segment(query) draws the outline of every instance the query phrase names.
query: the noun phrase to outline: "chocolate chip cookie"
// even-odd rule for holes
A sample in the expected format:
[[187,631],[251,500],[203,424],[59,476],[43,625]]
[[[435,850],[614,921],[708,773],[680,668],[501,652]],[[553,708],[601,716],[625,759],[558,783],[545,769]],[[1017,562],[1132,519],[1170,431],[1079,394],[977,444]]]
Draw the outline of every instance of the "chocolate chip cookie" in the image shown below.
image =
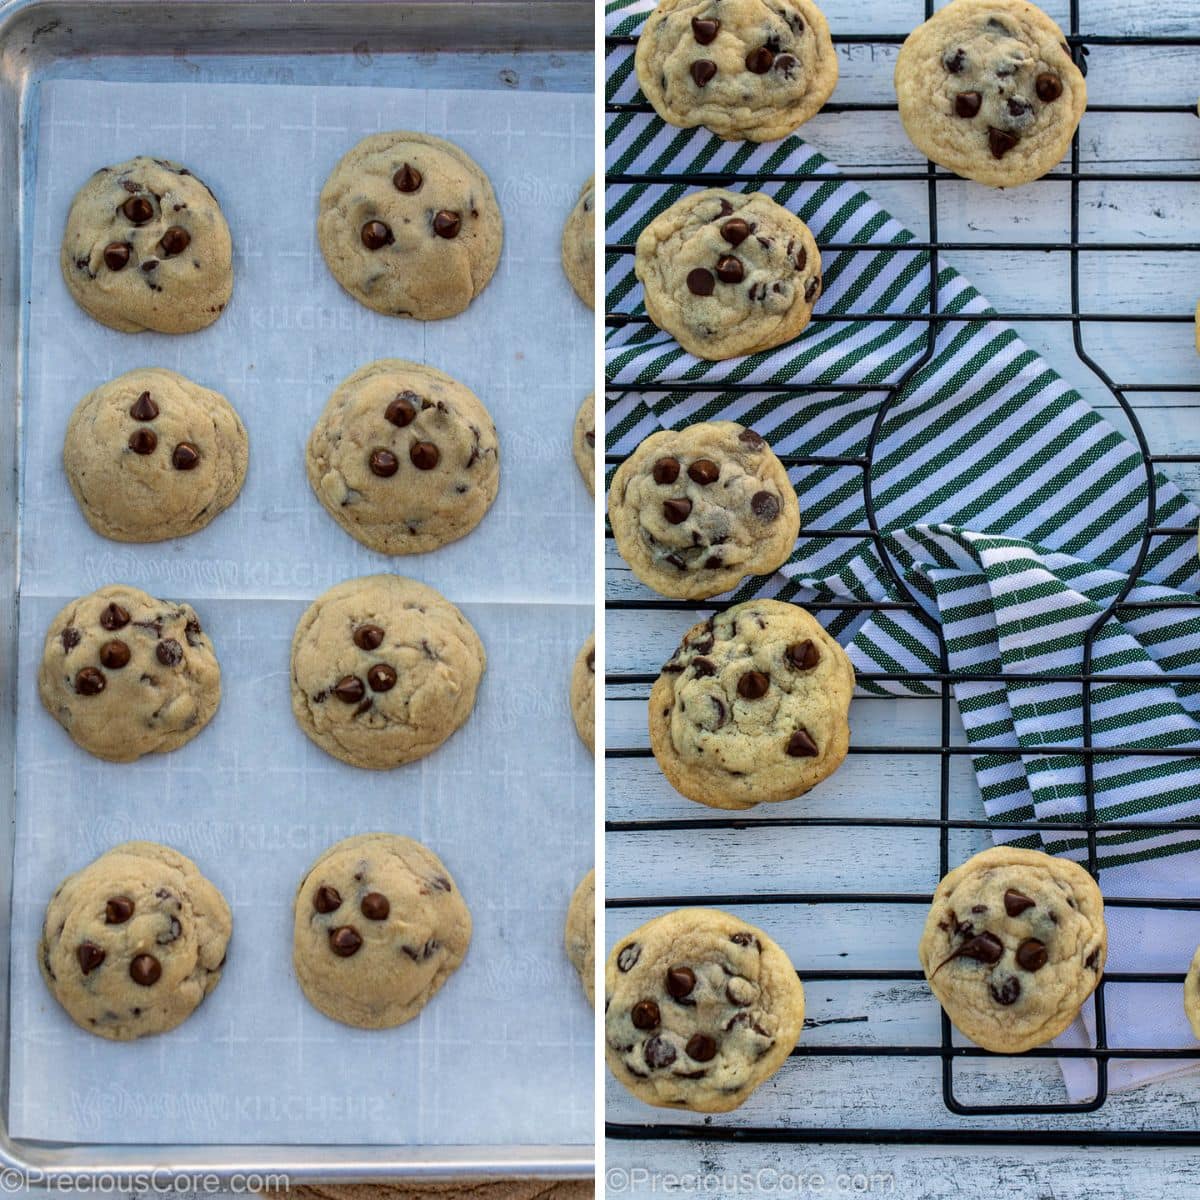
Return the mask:
[[450,874],[437,855],[417,841],[388,833],[370,833],[346,838],[323,852],[301,882],[294,904],[293,965],[308,1002],[331,1019],[364,1029],[390,1028],[414,1019],[463,961],[472,936],[471,915]]
[[787,955],[766,933],[718,909],[681,909],[654,919],[617,942],[606,963],[605,1050],[610,1071],[635,1097],[649,1104],[709,1113],[734,1110],[782,1065],[794,1047],[804,1022],[804,990]]
[[842,648],[809,613],[796,606],[773,600],[757,600],[737,605],[692,628],[651,689],[649,705],[650,746],[668,782],[685,797],[715,808],[741,809],[800,796],[833,773],[846,757],[849,740],[848,710],[855,683],[854,669]]
[[1184,1008],[1195,1037],[1200,1041],[1200,949],[1198,949],[1191,962],[1184,982]]
[[784,467],[760,435],[735,423],[724,421],[659,432],[646,438],[614,474],[609,494],[609,517],[618,550],[640,580],[664,596],[699,600],[730,590],[748,575],[772,573],[787,561],[794,548],[800,524],[799,504]]
[[573,434],[573,456],[590,495],[595,495],[596,445],[596,434],[594,408],[594,394],[589,394],[582,403],[576,415]]
[[368,136],[351,149],[334,168],[321,192],[317,237],[328,267],[340,285],[359,302],[380,313],[429,320],[448,318],[465,310],[489,282],[499,262],[504,227],[491,184],[479,165],[456,144],[421,132],[399,131]]
[[660,117],[672,125],[688,128],[701,125],[724,139],[763,142],[783,138],[819,112],[833,92],[838,78],[838,62],[825,17],[811,0],[662,0],[647,21],[637,44],[635,66],[641,89]]
[[88,524],[100,535],[122,542],[150,542],[183,537],[206,526],[235,500],[244,482],[248,460],[248,441],[245,427],[226,398],[168,369],[140,368],[99,386],[80,401],[68,422],[63,451],[64,466],[72,492]]
[[595,869],[587,873],[574,892],[569,905],[565,928],[565,945],[567,956],[578,973],[589,1002],[594,1006]]
[[194,738],[210,721],[220,702],[220,670],[213,646],[190,604],[155,599],[137,588],[113,584],[69,603],[53,620],[46,636],[38,683],[43,705],[79,746],[98,757],[112,762],[131,762],[147,753],[173,751]]
[[105,325],[122,332],[154,331],[173,334],[192,332],[212,325],[228,303],[233,287],[232,244],[229,229],[213,191],[186,167],[165,159],[141,156],[123,163],[99,169],[77,193],[69,211],[60,256],[62,275],[73,298],[88,314]]
[[722,360],[767,350],[796,338],[809,323],[822,288],[821,259],[814,237],[802,220],[762,193],[745,194],[709,188],[679,200],[645,227],[636,241],[635,272],[643,286],[645,307],[652,321],[675,338],[683,349],[704,360]]
[[454,605],[427,585],[401,576],[381,574],[344,581],[318,597],[299,620],[291,648],[292,711],[303,732],[326,752],[353,766],[386,770],[427,756],[455,732],[469,717],[486,664],[484,648],[472,626]]
[[938,885],[919,948],[919,958],[932,990],[955,1026],[978,1045],[998,1053],[1018,1053],[1050,1041],[1070,1025],[1100,980],[1105,962],[1107,939],[1101,892],[1092,877],[1076,863],[1032,850],[998,847],[982,852],[947,874]]
[[594,232],[594,176],[588,179],[581,191],[579,197],[564,226],[561,245],[561,253],[563,269],[576,294],[590,308],[594,309],[595,247]]
[[595,634],[589,636],[576,658],[573,668],[570,689],[570,703],[576,729],[581,740],[594,755],[595,698]]
[[472,391],[439,370],[403,360],[383,358],[359,369],[337,387],[309,437],[306,460],[309,482],[326,511],[352,536],[375,551],[393,555],[423,553],[463,537],[481,521],[498,492],[500,471],[498,438],[490,414]]
[[914,31],[902,46],[894,72],[901,119],[912,142],[926,157],[961,176],[1000,188],[1024,184],[1045,175],[1064,158],[1087,104],[1085,79],[1074,63],[1061,30],[1046,14],[1026,0],[955,0]]
[[219,983],[232,928],[231,910],[220,893],[191,860],[169,847],[149,842],[128,842],[114,848],[62,882],[47,905],[38,951],[39,965],[47,987],[76,1024],[88,1032],[112,1040],[126,1041],[174,1029],[190,1015]]

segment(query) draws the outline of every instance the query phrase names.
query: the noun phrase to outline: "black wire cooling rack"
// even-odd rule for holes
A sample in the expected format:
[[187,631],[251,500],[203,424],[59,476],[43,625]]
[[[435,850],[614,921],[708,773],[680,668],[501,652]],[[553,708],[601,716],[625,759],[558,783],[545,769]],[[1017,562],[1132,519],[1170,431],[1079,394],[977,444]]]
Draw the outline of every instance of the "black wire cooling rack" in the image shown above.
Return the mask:
[[[859,673],[860,681],[918,682],[937,689],[940,700],[940,745],[852,746],[850,754],[933,755],[941,760],[936,818],[706,817],[606,822],[607,832],[746,829],[759,825],[938,829],[941,875],[950,868],[950,835],[955,831],[1003,828],[1087,834],[1087,868],[1096,875],[1098,831],[1200,830],[1200,822],[1097,821],[1094,766],[1097,756],[1200,756],[1196,749],[1097,748],[1093,742],[1092,693],[1096,684],[1145,684],[1144,676],[1093,673],[1093,648],[1098,632],[1118,614],[1141,608],[1200,608],[1200,598],[1157,603],[1128,600],[1155,538],[1195,537],[1195,530],[1157,524],[1156,470],[1168,464],[1200,464],[1200,455],[1154,454],[1128,396],[1138,393],[1198,393],[1200,385],[1115,382],[1085,348],[1085,326],[1100,323],[1190,324],[1192,316],[1086,312],[1081,308],[1080,255],[1084,252],[1200,252],[1200,243],[1125,243],[1080,240],[1080,184],[1102,182],[1200,184],[1200,174],[1082,170],[1078,132],[1072,146],[1069,169],[1057,168],[1038,185],[1070,189],[1070,240],[1066,242],[954,242],[939,240],[938,183],[958,178],[929,163],[920,170],[846,170],[840,176],[855,182],[925,181],[927,194],[928,240],[908,242],[905,249],[929,251],[931,312],[909,318],[928,324],[925,352],[891,388],[861,386],[841,391],[880,392],[879,410],[861,457],[781,457],[785,467],[847,467],[860,471],[869,529],[801,532],[870,539],[903,601],[863,604],[841,601],[808,605],[817,611],[890,609],[908,611],[938,634],[940,670],[913,674]],[[1054,677],[1082,687],[1083,746],[952,745],[952,682],[1037,682],[1039,675],[951,674],[941,631],[911,595],[889,557],[873,504],[870,469],[884,420],[908,381],[933,357],[938,330],[947,322],[976,321],[1070,322],[1076,355],[1114,397],[1142,454],[1147,485],[1145,522],[1140,547],[1124,587],[1086,634],[1079,673]],[[979,1120],[942,1129],[777,1127],[739,1123],[735,1112],[719,1123],[607,1123],[609,1138],[763,1142],[937,1143],[942,1144],[1200,1145],[1200,1131],[1173,1129],[1008,1128]],[[912,1057],[940,1059],[943,1101],[948,1112],[973,1119],[1095,1113],[1107,1102],[1109,1059],[1200,1060],[1200,1046],[1170,1049],[1108,1048],[1105,1012],[1105,983],[1183,985],[1183,973],[1109,972],[1095,992],[1095,1045],[1077,1049],[1037,1048],[1024,1057],[1081,1058],[1095,1063],[1096,1095],[1083,1103],[973,1104],[960,1099],[955,1090],[955,1063],[990,1055],[978,1047],[952,1045],[950,1020],[942,1013],[940,1045],[799,1045],[794,1056]],[[951,759],[977,755],[1072,755],[1083,761],[1087,815],[1082,822],[956,820],[950,816]],[[979,251],[1047,252],[1069,261],[1070,312],[951,314],[937,311],[939,260],[944,252]],[[804,894],[608,897],[606,908],[673,908],[701,903],[721,908],[760,901],[772,904],[929,905],[930,894],[837,893]],[[1081,32],[1081,0],[1071,0],[1068,39],[1076,63],[1086,72],[1089,47],[1200,47],[1200,36],[1115,36]],[[708,187],[748,182],[823,180],[816,174],[689,173],[654,176],[617,173],[606,178],[615,183],[663,182]],[[804,982],[839,981],[913,982],[925,978],[916,970],[804,971]],[[652,383],[620,385],[614,392],[718,391],[732,393],[764,390],[754,384]],[[721,602],[608,599],[607,610],[715,611]],[[1200,911],[1200,899],[1105,896],[1106,906]],[[1197,114],[1193,105],[1094,105],[1089,113]],[[895,46],[908,34],[836,34],[838,45]],[[605,684],[625,687],[651,684],[656,676],[614,669],[609,662]],[[831,103],[824,112],[895,112],[894,103]],[[608,747],[607,759],[652,757],[648,747]],[[874,244],[845,242],[823,244],[822,252],[875,251]],[[813,322],[856,321],[879,314],[815,314]],[[607,313],[607,327],[649,320],[642,315]],[[1200,673],[1157,676],[1155,683],[1200,683]],[[606,112],[650,112],[649,104],[607,104]],[[770,393],[802,395],[817,389],[771,384]],[[609,37],[606,49],[634,43],[634,37]],[[608,245],[607,253],[630,254],[633,246]],[[925,0],[926,17],[934,12],[934,0]],[[623,456],[605,455],[610,468]],[[821,392],[840,390],[824,383]]]

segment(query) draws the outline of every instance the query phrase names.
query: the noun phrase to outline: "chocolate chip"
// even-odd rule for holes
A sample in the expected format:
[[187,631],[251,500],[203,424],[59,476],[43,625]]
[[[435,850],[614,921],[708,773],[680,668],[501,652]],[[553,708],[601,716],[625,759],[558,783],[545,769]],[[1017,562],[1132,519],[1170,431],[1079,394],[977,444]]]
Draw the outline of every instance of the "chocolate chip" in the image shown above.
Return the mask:
[[151,429],[138,429],[131,434],[128,441],[129,448],[137,454],[145,456],[153,453],[157,446],[157,435]]
[[106,266],[113,271],[121,271],[128,263],[131,256],[131,248],[128,243],[114,242],[107,245],[103,252],[103,258]]
[[436,445],[430,442],[415,442],[410,450],[410,459],[414,466],[421,470],[431,470],[435,468],[440,460],[440,453]]
[[331,690],[338,699],[347,704],[356,704],[363,699],[366,689],[361,679],[348,675],[340,679]]
[[370,892],[365,895],[360,904],[360,910],[367,919],[375,921],[381,921],[386,920],[390,912],[390,902],[383,894],[376,892]]
[[651,999],[644,999],[636,1002],[631,1010],[631,1019],[635,1028],[647,1031],[658,1027],[661,1019],[660,1011],[656,1002]]
[[774,521],[780,514],[780,502],[776,496],[766,491],[759,491],[751,498],[751,508],[755,515],[765,521]]
[[962,118],[968,119],[973,118],[979,113],[982,103],[982,97],[981,93],[973,91],[960,93],[956,96],[955,105],[956,114]]
[[157,642],[155,649],[156,658],[162,665],[170,667],[176,666],[182,661],[184,656],[182,647],[178,641],[172,638],[166,638]]
[[129,647],[125,642],[118,640],[113,640],[106,643],[100,648],[99,657],[102,666],[111,670],[121,669],[127,665],[130,660],[131,654]]
[[1004,896],[1004,903],[1007,914],[1011,917],[1015,917],[1029,908],[1034,907],[1036,902],[1027,896],[1013,889],[1007,889]]
[[660,485],[671,485],[677,480],[680,470],[680,464],[677,459],[669,457],[657,460],[652,469],[653,479]]
[[397,395],[388,406],[385,412],[385,418],[394,425],[401,428],[405,427],[414,420],[417,412],[416,403],[420,398],[414,393],[407,391]]
[[395,188],[402,193],[415,193],[422,185],[422,174],[407,162],[393,174],[393,183]]
[[646,1064],[652,1068],[664,1068],[672,1064],[676,1058],[676,1052],[673,1046],[664,1038],[657,1036],[646,1041],[643,1052]]
[[747,222],[740,218],[731,218],[722,225],[720,231],[724,240],[734,246],[740,245],[751,233],[751,228]]
[[75,689],[78,694],[88,696],[100,694],[106,688],[106,679],[101,671],[92,667],[85,667],[78,672],[75,678]]
[[804,295],[806,302],[812,303],[816,297],[822,285],[822,280],[818,277],[812,277],[806,286]]
[[695,268],[689,272],[686,279],[687,287],[692,294],[702,297],[712,296],[715,288],[714,276],[707,270],[703,268]]
[[617,964],[620,971],[625,974],[632,969],[640,959],[641,948],[639,943],[630,943],[621,949],[617,957]]
[[740,931],[730,936],[730,940],[734,943],[743,947],[747,947],[753,944],[758,945],[757,938],[753,934],[748,931]]
[[172,464],[175,469],[182,471],[190,471],[198,466],[200,459],[200,454],[198,448],[189,442],[180,442],[174,449],[172,455]]
[[711,1036],[702,1033],[695,1033],[686,1044],[686,1054],[695,1061],[707,1062],[716,1056],[717,1048],[716,1042]]
[[399,462],[396,456],[388,449],[381,447],[372,450],[368,459],[369,470],[377,476],[386,478],[395,475],[399,467]]
[[952,53],[948,52],[943,56],[943,65],[946,71],[952,74],[958,74],[962,73],[966,65],[966,58],[965,51],[960,48]]
[[772,68],[775,56],[765,45],[752,50],[746,57],[745,64],[747,70],[756,74],[764,74]]
[[716,19],[692,18],[691,25],[695,41],[702,45],[708,45],[715,39],[719,31],[721,22]]
[[787,755],[791,757],[815,757],[819,755],[819,749],[811,737],[804,728],[795,730],[789,739],[786,749]]
[[105,918],[106,924],[117,925],[127,922],[133,914],[135,906],[132,900],[124,896],[117,896],[109,899],[106,903]]
[[795,264],[796,271],[803,271],[807,264],[807,252],[806,248],[802,246],[794,260]]
[[715,482],[719,476],[719,468],[716,463],[706,459],[701,459],[693,463],[688,469],[688,475],[691,480],[701,486],[707,486]]
[[716,265],[716,275],[723,283],[734,284],[742,281],[744,277],[744,270],[743,265],[739,259],[733,256],[721,256]]
[[114,602],[109,604],[102,612],[99,619],[100,626],[111,632],[122,628],[130,622],[130,615],[126,609]]
[[722,728],[727,721],[727,711],[725,705],[722,700],[715,696],[710,696],[709,699],[714,710],[716,723],[714,728],[718,729]]
[[1026,100],[1016,97],[1011,97],[1007,103],[1007,109],[1009,114],[1017,119],[1026,116],[1032,112],[1032,105]]
[[1025,940],[1019,945],[1015,955],[1018,965],[1027,971],[1035,972],[1045,966],[1048,959],[1046,946],[1040,940],[1031,938]]
[[1056,75],[1048,73],[1039,74],[1035,82],[1036,95],[1045,103],[1051,103],[1060,98],[1063,92],[1063,86],[1060,78]]
[[81,639],[81,635],[77,628],[69,626],[64,628],[60,636],[60,639],[65,653],[69,653],[71,649],[78,645]]
[[1099,949],[1097,948],[1091,952],[1085,962],[1085,966],[1092,969],[1096,969],[1098,967],[1099,957]]
[[587,654],[586,665],[590,672],[594,673],[595,661],[595,652],[594,649]]
[[1001,159],[1010,151],[1018,145],[1019,139],[1016,135],[990,126],[988,133],[990,150],[994,158]]
[[782,54],[777,56],[773,64],[774,70],[783,74],[785,78],[791,78],[793,71],[797,69],[799,65],[798,60],[792,54]]
[[997,963],[1003,954],[1003,945],[996,936],[988,932],[984,932],[968,940],[951,956],[952,958],[963,957],[989,965]]
[[690,74],[697,87],[703,88],[717,74],[717,68],[715,63],[709,60],[700,59],[693,62],[690,67]]
[[817,666],[820,660],[820,654],[814,642],[809,639],[790,645],[785,652],[785,657],[791,667],[798,670],[812,670]]
[[1019,981],[1014,976],[1009,976],[998,986],[994,982],[990,984],[989,989],[992,996],[996,1003],[1005,1006],[1009,1006],[1016,1002],[1020,995],[1021,989]]
[[690,995],[696,985],[696,978],[692,969],[686,966],[676,966],[668,969],[666,973],[666,988],[669,994],[676,1000],[680,1000]]
[[159,243],[159,247],[162,257],[167,258],[176,256],[184,252],[190,244],[191,236],[189,232],[180,226],[172,226],[165,231]]
[[129,221],[136,225],[143,225],[154,217],[154,209],[152,203],[143,195],[131,195],[121,206],[121,210]]
[[663,507],[664,516],[668,523],[675,525],[680,524],[687,519],[692,510],[692,502],[686,498],[664,500]]
[[755,700],[765,695],[769,689],[770,683],[768,676],[758,671],[748,671],[740,677],[737,687],[738,694],[744,699]]
[[364,624],[357,627],[352,635],[355,645],[366,651],[373,651],[381,645],[385,636],[384,630],[377,625],[369,624]]
[[330,947],[332,951],[336,956],[345,958],[353,956],[362,946],[362,938],[355,929],[349,926],[343,926],[330,931],[329,937]]
[[83,942],[76,948],[77,959],[84,975],[88,974],[104,962],[106,955],[104,950],[93,943]]
[[153,986],[160,978],[162,974],[162,966],[158,959],[148,954],[140,954],[133,958],[130,964],[129,973],[134,982],[143,987]]
[[379,663],[374,665],[369,669],[367,677],[369,685],[372,691],[377,693],[389,691],[394,687],[397,680],[396,671],[388,664]]
[[329,885],[320,885],[313,897],[313,907],[318,913],[327,914],[337,910],[343,901],[338,890]]
[[738,440],[753,449],[759,449],[764,445],[765,441],[754,429],[745,428],[738,434]]
[[453,239],[459,234],[461,227],[461,219],[458,213],[447,210],[441,210],[435,216],[433,222],[433,229],[436,235],[445,239]]
[[135,420],[145,422],[154,420],[159,414],[159,409],[148,391],[144,391],[130,408],[129,415]]
[[156,270],[159,263],[158,259],[152,258],[143,262],[140,268],[142,272],[147,274]]
[[361,231],[361,239],[364,246],[370,250],[375,251],[394,242],[394,237],[389,227],[381,221],[373,220],[363,224]]

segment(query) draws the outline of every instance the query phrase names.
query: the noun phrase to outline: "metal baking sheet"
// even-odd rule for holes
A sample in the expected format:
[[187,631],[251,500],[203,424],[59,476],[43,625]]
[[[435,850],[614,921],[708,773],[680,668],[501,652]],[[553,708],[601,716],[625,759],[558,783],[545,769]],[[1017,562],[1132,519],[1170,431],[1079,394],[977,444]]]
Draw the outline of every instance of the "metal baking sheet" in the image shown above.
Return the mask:
[[[561,220],[591,165],[590,8],[563,6],[481,5],[131,5],[142,38],[114,39],[91,5],[2,7],[1,54],[7,66],[33,58],[0,143],[22,166],[17,212],[19,291],[2,261],[4,331],[22,357],[0,359],[0,385],[8,389],[0,437],[19,454],[25,504],[15,522],[15,492],[5,491],[0,546],[22,613],[0,671],[17,730],[3,729],[16,841],[11,992],[5,1005],[6,1156],[78,1171],[136,1164],[206,1164],[223,1173],[281,1165],[297,1176],[356,1178],[405,1173],[587,1172],[592,1156],[591,1014],[560,951],[562,913],[571,889],[592,858],[592,769],[572,730],[564,693],[572,654],[591,625],[591,515],[568,452],[573,409],[592,383],[591,317],[568,292],[556,259]],[[306,601],[335,580],[383,568],[415,575],[461,603],[489,649],[489,669],[473,719],[444,749],[421,764],[382,776],[343,767],[308,745],[287,707],[287,642]],[[54,879],[127,836],[157,837],[191,853],[225,892],[236,912],[230,967],[214,997],[174,1035],[116,1047],[75,1032],[40,986],[29,950]],[[302,476],[302,444],[331,387],[358,363],[387,354],[431,362],[464,380],[487,402],[500,431],[504,472],[498,503],[472,538],[433,555],[391,561],[362,550],[321,513]],[[343,295],[321,264],[312,229],[319,182],[358,135],[393,127],[427,128],[462,143],[489,172],[506,218],[506,254],[494,283],[461,319],[429,325],[376,318]],[[379,827],[422,838],[447,860],[476,916],[469,959],[418,1022],[378,1037],[336,1026],[306,1007],[290,975],[287,912],[295,882],[321,847],[343,835]],[[138,152],[152,134],[156,152],[190,162],[218,191],[234,232],[238,274],[232,306],[210,331],[180,339],[110,334],[73,309],[57,277],[54,243],[72,189],[61,172],[76,158],[79,179],[100,163]],[[239,503],[205,532],[181,543],[126,548],[92,537],[74,511],[56,458],[62,424],[78,396],[104,378],[143,363],[171,366],[227,393],[251,435],[251,472]],[[33,683],[38,640],[63,600],[113,578],[195,602],[223,661],[225,699],[213,727],[181,752],[121,769],[79,753],[40,711]],[[539,47],[530,8],[565,18],[564,48]],[[250,35],[277,54],[228,55]],[[544,1015],[536,1038],[528,1032],[531,1008]],[[556,856],[528,852],[551,840]]]

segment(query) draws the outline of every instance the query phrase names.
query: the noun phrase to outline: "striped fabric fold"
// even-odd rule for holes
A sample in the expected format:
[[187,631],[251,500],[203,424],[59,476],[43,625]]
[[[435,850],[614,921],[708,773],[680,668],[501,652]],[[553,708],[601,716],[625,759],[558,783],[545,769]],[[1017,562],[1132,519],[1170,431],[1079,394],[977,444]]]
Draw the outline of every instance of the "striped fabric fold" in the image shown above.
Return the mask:
[[[1091,408],[1004,323],[966,279],[939,260],[936,283],[937,314],[978,318],[930,323],[934,297],[931,259],[906,229],[798,137],[762,145],[723,142],[705,131],[670,128],[652,113],[619,111],[607,116],[607,310],[628,319],[607,331],[607,450],[624,455],[657,429],[726,418],[754,426],[785,459],[804,514],[801,536],[789,562],[772,577],[746,580],[728,600],[770,596],[801,603],[856,602],[816,612],[848,649],[867,693],[926,697],[941,694],[934,675],[948,669],[980,790],[996,839],[1081,859],[1087,854],[1085,759],[1092,761],[1094,811],[1099,822],[1154,823],[1167,828],[1099,829],[1095,840],[1102,887],[1110,896],[1193,896],[1198,835],[1169,824],[1200,817],[1200,687],[1167,679],[1173,673],[1200,674],[1200,608],[1179,607],[1200,591],[1200,565],[1193,533],[1155,535],[1141,557],[1146,525],[1195,529],[1200,513],[1165,476],[1155,473],[1153,499],[1142,452]],[[695,186],[680,177],[695,172],[735,177],[731,189],[766,192],[807,222],[819,243],[869,243],[869,249],[823,254],[824,290],[816,312],[858,319],[815,321],[797,340],[771,351],[718,364],[697,360],[647,321],[630,249],[647,222]],[[1121,907],[1109,909],[1110,967],[1185,971],[1197,941],[1183,912]],[[1106,989],[1108,1045],[1151,1047],[1191,1044],[1176,989],[1142,984]],[[607,54],[608,101],[640,102],[630,45],[618,45]],[[1110,1090],[1137,1086],[1178,1070],[1174,1062],[1111,1059]],[[652,0],[614,0],[607,8],[609,34],[636,35]],[[1069,1099],[1084,1100],[1095,1091],[1095,1069],[1084,1059],[1062,1059]],[[1095,1019],[1087,1012],[1060,1044],[1095,1045]],[[1082,675],[1091,647],[1091,741],[1084,738]],[[1127,606],[1109,609],[1128,587]]]

